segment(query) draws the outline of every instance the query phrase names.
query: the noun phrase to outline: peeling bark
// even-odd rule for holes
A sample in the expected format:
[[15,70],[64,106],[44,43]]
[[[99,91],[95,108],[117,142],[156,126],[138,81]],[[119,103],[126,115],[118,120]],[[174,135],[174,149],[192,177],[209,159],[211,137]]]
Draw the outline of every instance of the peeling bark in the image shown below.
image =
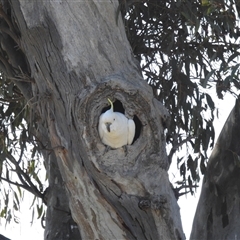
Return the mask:
[[[15,15],[15,20],[21,33],[20,44],[28,60],[32,76],[35,81],[32,85],[32,92],[35,109],[41,119],[38,123],[46,127],[51,146],[55,153],[62,178],[65,184],[72,216],[79,228],[82,239],[184,239],[178,206],[169,182],[167,173],[168,163],[165,147],[165,140],[163,123],[168,121],[169,115],[165,108],[154,98],[150,88],[143,80],[136,65],[127,39],[122,21],[116,15],[118,5],[116,1],[41,1],[11,0],[11,4]],[[106,147],[101,143],[97,130],[99,116],[107,105],[108,97],[121,103],[128,118],[138,118],[139,134],[133,144],[124,148],[106,151]]]

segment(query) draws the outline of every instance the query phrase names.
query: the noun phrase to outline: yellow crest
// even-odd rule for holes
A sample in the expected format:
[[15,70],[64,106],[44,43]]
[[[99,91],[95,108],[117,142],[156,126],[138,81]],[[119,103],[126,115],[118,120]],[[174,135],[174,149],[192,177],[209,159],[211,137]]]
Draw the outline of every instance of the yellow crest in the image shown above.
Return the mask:
[[108,100],[111,106],[112,111],[113,109],[113,105],[112,101],[108,98]]

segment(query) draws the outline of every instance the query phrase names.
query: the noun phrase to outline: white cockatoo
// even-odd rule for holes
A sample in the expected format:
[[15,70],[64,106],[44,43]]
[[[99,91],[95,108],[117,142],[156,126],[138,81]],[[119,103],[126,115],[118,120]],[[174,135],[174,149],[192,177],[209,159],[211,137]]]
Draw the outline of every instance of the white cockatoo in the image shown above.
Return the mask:
[[119,148],[125,145],[129,145],[132,144],[135,134],[135,124],[133,120],[132,119],[128,119],[125,115],[119,112],[114,112],[113,105],[113,104],[110,99],[107,100],[111,103],[111,108],[102,114],[101,115],[99,121],[98,129],[99,133],[101,139],[104,144],[109,146],[114,149]]

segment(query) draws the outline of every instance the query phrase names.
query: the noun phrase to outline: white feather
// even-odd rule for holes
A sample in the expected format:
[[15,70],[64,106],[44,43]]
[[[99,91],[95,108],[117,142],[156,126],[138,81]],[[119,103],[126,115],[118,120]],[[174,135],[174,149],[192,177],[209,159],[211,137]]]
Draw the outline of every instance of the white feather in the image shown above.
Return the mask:
[[129,119],[128,122],[128,143],[129,145],[132,144],[135,134],[135,124],[133,120],[131,119]]
[[128,119],[124,114],[117,112],[113,112],[113,105],[111,108],[100,116],[98,128],[100,138],[104,144],[109,146],[113,148],[119,148],[123,146],[128,144],[128,145],[132,144],[133,139],[135,134],[135,124],[133,120],[132,119]]

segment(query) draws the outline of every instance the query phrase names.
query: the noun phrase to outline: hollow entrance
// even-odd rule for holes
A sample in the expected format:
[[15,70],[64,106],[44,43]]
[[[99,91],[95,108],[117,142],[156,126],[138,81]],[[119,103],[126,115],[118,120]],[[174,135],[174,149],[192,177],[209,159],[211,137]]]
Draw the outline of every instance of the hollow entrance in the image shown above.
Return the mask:
[[[134,143],[139,137],[141,133],[142,125],[141,121],[140,120],[137,116],[138,115],[134,115],[133,118],[134,123],[135,121],[135,134],[132,144],[134,144]],[[113,103],[114,112],[119,112],[123,114],[125,114],[125,110],[121,102],[122,101],[117,100],[116,99]],[[101,114],[105,112],[110,109],[111,106],[110,105],[108,106],[103,108]]]

